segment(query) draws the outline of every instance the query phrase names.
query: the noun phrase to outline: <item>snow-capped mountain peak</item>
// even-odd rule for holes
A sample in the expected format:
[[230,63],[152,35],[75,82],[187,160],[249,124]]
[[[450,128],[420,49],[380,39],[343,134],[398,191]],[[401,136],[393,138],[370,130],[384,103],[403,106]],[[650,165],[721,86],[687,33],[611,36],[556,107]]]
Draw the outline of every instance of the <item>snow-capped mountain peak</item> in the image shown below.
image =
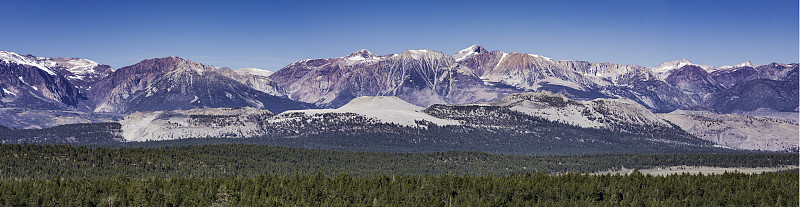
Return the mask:
[[454,58],[458,61],[465,59],[473,55],[479,54],[483,53],[488,52],[486,49],[479,45],[475,44],[458,52],[454,55]]
[[721,65],[720,69],[740,68],[741,67],[751,67],[755,68],[756,66],[751,61],[747,61],[733,66],[728,65],[722,66]]
[[651,71],[658,73],[665,73],[671,70],[677,69],[686,65],[695,65],[692,63],[687,59],[683,59],[681,60],[671,61],[663,63],[657,66],[651,68]]
[[750,61],[746,61],[746,62],[738,64],[738,65],[735,66],[740,67],[746,67],[744,66],[751,67],[755,67],[755,65]]
[[82,79],[87,76],[91,76],[96,74],[100,71],[96,71],[95,68],[101,64],[94,61],[85,59],[75,58],[69,58],[61,57],[52,59],[46,64],[57,67],[63,67],[72,74],[67,78],[72,79]]
[[355,61],[372,60],[379,59],[378,57],[371,52],[365,49],[362,49],[349,55],[343,58],[347,59],[345,60]]
[[553,59],[551,58],[546,57],[536,54],[527,54],[529,55],[536,58],[541,58],[545,59],[549,61],[553,61]]
[[697,66],[708,72],[712,72],[718,68],[708,65],[701,65],[693,63],[687,59],[678,60],[674,61],[666,62],[654,67],[652,67],[649,69],[662,79],[666,78],[672,71],[680,68],[687,65],[692,65]]
[[57,74],[48,68],[42,61],[35,57],[23,56],[13,52],[4,51],[0,51],[0,62],[7,63],[12,63],[31,66],[38,68],[46,72],[51,75],[55,76]]

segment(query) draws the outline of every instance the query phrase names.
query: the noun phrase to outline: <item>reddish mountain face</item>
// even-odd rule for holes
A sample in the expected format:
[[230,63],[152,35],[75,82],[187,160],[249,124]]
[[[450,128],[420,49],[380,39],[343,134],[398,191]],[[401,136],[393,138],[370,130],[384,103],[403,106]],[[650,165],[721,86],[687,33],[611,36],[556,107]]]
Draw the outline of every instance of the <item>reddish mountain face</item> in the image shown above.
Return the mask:
[[313,106],[307,104],[295,102],[279,95],[271,95],[264,91],[280,91],[276,89],[268,90],[257,90],[256,88],[269,87],[269,83],[258,87],[244,83],[253,84],[264,83],[268,80],[258,79],[235,72],[227,68],[218,68],[175,57],[148,59],[134,65],[122,68],[107,77],[93,86],[92,95],[97,104],[95,111],[100,112],[130,113],[136,111],[175,110],[181,110],[197,108],[232,107],[252,107],[266,109],[276,112],[280,112],[291,109],[305,109]]

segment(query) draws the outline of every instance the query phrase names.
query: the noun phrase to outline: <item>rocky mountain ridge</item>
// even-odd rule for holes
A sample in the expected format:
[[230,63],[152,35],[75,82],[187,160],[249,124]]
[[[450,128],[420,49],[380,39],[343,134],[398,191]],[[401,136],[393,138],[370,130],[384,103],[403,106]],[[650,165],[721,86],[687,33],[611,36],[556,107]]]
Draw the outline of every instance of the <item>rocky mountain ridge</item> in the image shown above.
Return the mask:
[[[770,110],[789,112],[798,110],[797,83],[798,64],[772,64],[756,66],[748,62],[732,66],[717,67],[694,64],[687,60],[668,62],[655,67],[576,61],[556,60],[539,55],[488,50],[476,44],[451,55],[431,50],[406,50],[399,54],[377,55],[365,49],[340,58],[312,59],[295,62],[275,72],[251,68],[239,70],[209,66],[176,57],[154,58],[117,70],[90,60],[74,58],[45,58],[0,51],[0,89],[0,106],[10,109],[18,107],[23,110],[62,110],[85,113],[80,120],[90,119],[96,113],[115,113],[123,115],[137,111],[182,110],[210,107],[250,107],[267,109],[278,112],[285,110],[311,108],[338,108],[361,96],[394,96],[419,107],[426,107],[436,104],[464,104],[498,101],[511,94],[539,91],[551,91],[575,100],[590,100],[599,98],[630,99],[654,112],[667,112],[678,109],[702,109],[725,113]],[[36,127],[36,123],[16,120],[21,125]]]
[[[564,94],[571,98],[582,99],[607,98],[623,98],[633,100],[656,112],[667,112],[677,109],[704,108],[719,109],[710,107],[713,95],[744,81],[764,79],[777,80],[785,79],[798,68],[797,64],[772,64],[751,68],[753,64],[748,62],[732,66],[717,67],[694,64],[687,60],[673,61],[655,67],[574,61],[556,60],[539,55],[490,51],[478,45],[473,45],[451,56],[431,50],[408,50],[401,53],[379,56],[364,50],[339,58],[304,60],[289,65],[269,76],[284,87],[294,100],[313,103],[323,107],[337,107],[356,97],[389,95],[398,97],[413,104],[424,107],[434,104],[459,104],[500,100],[509,94],[530,91],[550,91]],[[791,97],[786,97],[786,102],[792,102]],[[787,110],[782,107],[775,110]],[[760,108],[771,108],[765,105]]]
[[[211,107],[241,107],[248,106],[279,111],[294,109],[313,108],[313,105],[292,101],[287,98],[282,88],[262,73],[257,75],[243,71],[236,72],[227,68],[218,68],[175,57],[149,59],[117,70],[90,60],[75,58],[45,58],[2,51],[0,56],[0,105],[9,116],[23,112],[37,116],[21,116],[3,123],[10,127],[29,128],[49,127],[56,123],[81,123],[96,120],[115,120],[114,116],[120,117],[136,111],[171,110]],[[48,118],[63,120],[73,119],[77,122],[47,121]],[[65,113],[48,113],[54,110]]]
[[312,106],[289,100],[279,93],[280,89],[273,84],[270,79],[245,74],[237,73],[230,69],[213,67],[175,57],[149,59],[132,66],[125,67],[118,70],[108,78],[95,85],[92,96],[98,104],[94,112],[105,112],[128,113],[136,111],[185,110],[196,108],[241,107],[246,106],[269,109],[275,111],[308,108]]

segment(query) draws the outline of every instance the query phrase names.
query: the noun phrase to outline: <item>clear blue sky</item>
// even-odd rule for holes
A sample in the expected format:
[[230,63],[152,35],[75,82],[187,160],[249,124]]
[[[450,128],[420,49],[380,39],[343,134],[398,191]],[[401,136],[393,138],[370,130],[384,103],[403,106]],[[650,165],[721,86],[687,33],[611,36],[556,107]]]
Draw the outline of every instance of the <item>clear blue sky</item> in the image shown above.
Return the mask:
[[118,68],[136,63],[147,58],[177,56],[220,67],[253,67],[274,70],[301,59],[339,57],[364,48],[378,54],[398,53],[408,49],[430,49],[452,54],[473,44],[479,44],[490,50],[538,54],[560,60],[580,60],[652,66],[671,60],[688,59],[697,64],[716,65],[736,64],[749,60],[756,64],[798,62],[798,1],[698,1],[509,1],[188,1],[64,1],[0,0],[0,50],[50,57],[78,57],[90,59]]

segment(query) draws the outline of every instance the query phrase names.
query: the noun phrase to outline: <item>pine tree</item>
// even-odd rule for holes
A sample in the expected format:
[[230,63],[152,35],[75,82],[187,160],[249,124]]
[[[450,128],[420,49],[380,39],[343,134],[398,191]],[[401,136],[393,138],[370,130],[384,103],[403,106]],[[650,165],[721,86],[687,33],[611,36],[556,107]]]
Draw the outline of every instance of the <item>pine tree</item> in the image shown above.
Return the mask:
[[230,206],[230,201],[228,192],[225,184],[222,184],[218,189],[218,191],[216,195],[216,199],[212,206],[217,207],[225,207]]

